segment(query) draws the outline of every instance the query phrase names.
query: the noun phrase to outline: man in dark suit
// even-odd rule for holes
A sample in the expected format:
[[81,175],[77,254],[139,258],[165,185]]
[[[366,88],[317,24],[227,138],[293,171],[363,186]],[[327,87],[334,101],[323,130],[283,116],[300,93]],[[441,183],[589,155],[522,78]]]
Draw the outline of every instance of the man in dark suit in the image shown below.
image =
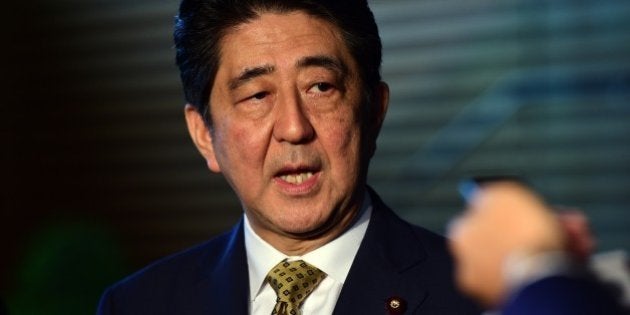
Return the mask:
[[585,236],[587,224],[581,223],[582,227],[570,226],[569,219],[575,223],[579,216],[565,214],[565,218],[556,216],[536,194],[520,181],[513,179],[502,179],[481,182],[471,187],[468,196],[469,206],[465,213],[453,223],[450,230],[452,250],[456,258],[456,279],[460,288],[488,308],[497,310],[503,315],[570,315],[625,314],[613,290],[596,279],[584,264],[593,242]]
[[456,292],[452,278],[452,264],[444,238],[399,219],[366,184],[368,167],[388,104],[388,87],[380,79],[381,45],[376,24],[366,1],[258,0],[182,0],[175,28],[177,58],[187,102],[185,114],[191,137],[210,169],[223,174],[242,202],[244,218],[229,232],[196,247],[157,262],[109,288],[103,296],[98,310],[99,314],[424,314],[458,315],[478,313],[474,306]]

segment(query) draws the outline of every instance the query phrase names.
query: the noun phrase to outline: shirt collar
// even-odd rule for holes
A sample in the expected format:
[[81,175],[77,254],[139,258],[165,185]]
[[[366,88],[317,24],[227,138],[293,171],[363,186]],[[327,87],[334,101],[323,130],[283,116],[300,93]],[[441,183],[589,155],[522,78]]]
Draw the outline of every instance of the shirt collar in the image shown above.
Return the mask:
[[266,275],[277,263],[285,259],[294,260],[302,259],[310,264],[315,266],[326,273],[333,280],[344,283],[365,233],[369,222],[372,210],[372,201],[366,192],[358,217],[348,229],[338,237],[330,242],[302,256],[286,256],[261,238],[254,232],[246,215],[244,215],[244,232],[248,266],[249,272],[250,296],[252,300],[257,296],[263,286]]

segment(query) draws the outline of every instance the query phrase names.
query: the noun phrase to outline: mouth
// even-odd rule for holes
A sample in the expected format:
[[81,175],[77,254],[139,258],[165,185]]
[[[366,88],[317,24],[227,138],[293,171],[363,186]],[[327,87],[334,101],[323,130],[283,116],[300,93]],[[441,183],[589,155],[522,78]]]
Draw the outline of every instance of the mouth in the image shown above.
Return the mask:
[[280,170],[274,177],[276,183],[280,185],[285,192],[296,193],[298,192],[303,193],[309,191],[315,187],[316,187],[321,172],[319,168],[315,167],[307,167],[303,166],[301,167],[286,167]]
[[305,172],[303,172],[291,174],[286,174],[278,176],[280,179],[286,182],[291,184],[298,185],[304,182],[313,177],[313,172],[309,171]]

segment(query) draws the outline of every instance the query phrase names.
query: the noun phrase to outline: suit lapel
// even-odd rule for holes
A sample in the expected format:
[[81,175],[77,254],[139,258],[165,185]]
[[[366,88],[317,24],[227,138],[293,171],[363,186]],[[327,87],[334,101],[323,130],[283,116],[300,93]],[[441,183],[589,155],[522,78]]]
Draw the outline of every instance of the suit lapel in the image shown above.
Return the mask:
[[409,225],[396,216],[380,199],[375,193],[371,191],[373,206],[372,216],[366,233],[342,290],[335,309],[334,314],[386,314],[388,299],[394,297],[400,298],[406,302],[408,310],[413,310],[419,307],[428,295],[428,290],[416,281],[410,281],[406,276],[406,271],[419,264],[427,258],[426,251],[413,233]]
[[[201,281],[198,284],[198,293],[204,295],[198,300],[202,303],[201,308],[204,314],[248,314],[249,281],[246,255],[245,250],[243,230],[243,221],[241,220],[226,237],[224,250],[220,253],[220,257],[205,257],[202,261],[199,267],[203,274]],[[210,261],[218,261],[214,264],[208,263]]]

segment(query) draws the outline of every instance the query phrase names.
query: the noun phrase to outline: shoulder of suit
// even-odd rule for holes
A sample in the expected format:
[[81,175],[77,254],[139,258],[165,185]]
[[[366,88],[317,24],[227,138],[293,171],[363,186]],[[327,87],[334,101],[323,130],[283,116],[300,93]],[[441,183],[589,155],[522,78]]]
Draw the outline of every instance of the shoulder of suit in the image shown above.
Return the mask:
[[161,284],[176,281],[182,281],[188,278],[193,278],[197,276],[200,268],[215,265],[226,250],[228,250],[229,243],[234,231],[232,230],[218,236],[205,242],[196,245],[165,257],[153,262],[123,279],[112,286],[110,290],[125,290],[125,288],[132,290],[138,287],[162,287]]
[[388,213],[394,217],[392,221],[392,227],[398,230],[406,230],[410,232],[409,234],[416,238],[416,241],[423,245],[426,250],[442,252],[447,249],[446,244],[447,240],[444,236],[437,233],[426,228],[407,221],[402,218],[394,211],[386,205],[379,199],[377,203],[382,211]]

